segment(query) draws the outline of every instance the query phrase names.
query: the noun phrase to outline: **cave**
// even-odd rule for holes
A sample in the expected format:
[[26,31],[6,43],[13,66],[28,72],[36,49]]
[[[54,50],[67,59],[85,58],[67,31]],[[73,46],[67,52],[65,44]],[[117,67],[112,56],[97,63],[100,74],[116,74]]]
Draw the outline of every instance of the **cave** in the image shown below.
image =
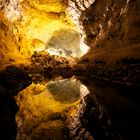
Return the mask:
[[139,133],[140,119],[140,62],[140,0],[59,0],[0,0],[0,139],[7,140],[131,140],[140,139]]

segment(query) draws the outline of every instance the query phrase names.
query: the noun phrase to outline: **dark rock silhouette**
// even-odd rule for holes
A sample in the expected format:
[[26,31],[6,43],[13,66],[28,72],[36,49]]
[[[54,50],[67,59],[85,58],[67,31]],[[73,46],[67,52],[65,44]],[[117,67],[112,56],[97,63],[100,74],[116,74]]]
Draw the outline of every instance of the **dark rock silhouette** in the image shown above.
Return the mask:
[[0,72],[0,111],[1,109],[0,118],[0,137],[6,140],[15,140],[17,131],[17,128],[15,120],[15,116],[18,110],[18,106],[16,104],[14,97],[15,96],[19,93],[18,92],[28,86],[31,82],[32,81],[30,77],[22,70],[14,66],[9,66],[2,72]]

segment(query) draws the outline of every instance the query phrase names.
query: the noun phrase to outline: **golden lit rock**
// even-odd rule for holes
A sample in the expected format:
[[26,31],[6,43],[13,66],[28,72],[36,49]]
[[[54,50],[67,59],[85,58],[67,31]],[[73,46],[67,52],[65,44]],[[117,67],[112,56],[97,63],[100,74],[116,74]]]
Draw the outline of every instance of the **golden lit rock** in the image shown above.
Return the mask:
[[68,30],[71,29],[77,30],[69,15],[67,11],[67,2],[65,1],[56,0],[50,1],[37,1],[24,0],[20,1],[16,0],[13,0],[7,3],[2,3],[0,12],[0,16],[1,24],[0,22],[1,45],[0,50],[1,55],[0,56],[3,57],[3,62],[5,63],[9,63],[10,65],[11,61],[10,60],[14,59],[14,61],[18,61],[19,60],[14,58],[19,58],[25,59],[30,58],[34,51],[41,51],[45,49],[45,44],[47,44],[47,41],[51,38],[53,33],[56,31],[63,29],[63,28]]

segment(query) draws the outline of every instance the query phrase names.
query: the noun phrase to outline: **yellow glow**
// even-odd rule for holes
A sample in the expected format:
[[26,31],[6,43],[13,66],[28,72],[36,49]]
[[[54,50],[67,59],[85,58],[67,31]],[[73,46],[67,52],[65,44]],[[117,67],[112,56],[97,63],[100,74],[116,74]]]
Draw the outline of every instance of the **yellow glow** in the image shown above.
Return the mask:
[[48,12],[53,11],[58,12],[63,10],[67,7],[64,7],[64,4],[63,6],[60,0],[53,0],[49,1],[49,0],[45,2],[47,3],[44,2],[43,4],[39,3],[34,2],[36,1],[31,1],[29,0],[30,5],[31,5],[35,8],[39,9],[39,10]]
[[[20,107],[20,110],[18,111],[21,111],[26,119],[34,119],[36,117],[46,117],[50,114],[54,112],[58,112],[62,113],[65,109],[70,107],[73,109],[71,110],[70,110],[68,114],[70,116],[75,114],[79,106],[80,99],[75,102],[69,103],[63,103],[56,100],[54,98],[51,93],[47,90],[45,90],[46,86],[46,85],[37,84],[37,85],[33,83],[33,84],[29,86],[29,87],[22,91],[20,93],[16,98],[17,103]],[[22,100],[21,98],[22,96]]]
[[[26,4],[24,3],[22,3],[24,10],[23,8],[24,14],[23,19],[22,26],[19,27],[22,32],[21,33],[23,37],[23,40],[25,40],[23,43],[23,48],[25,48],[31,52],[32,53],[35,51],[41,51],[46,47],[45,45],[47,42],[51,37],[54,32],[63,28],[67,28],[68,29],[72,28],[76,30],[76,28],[70,18],[66,10],[66,7],[58,0],[57,1],[57,2],[52,4],[50,1],[46,1],[46,3],[44,4],[31,3],[33,6],[37,8],[37,10],[33,8],[26,6],[28,7],[23,6]],[[37,46],[30,43],[28,42],[32,42],[33,39],[37,39],[43,42],[44,45],[37,45]],[[65,11],[65,16],[61,15],[61,13],[64,13]],[[26,47],[27,45],[28,47],[28,48]],[[63,12],[60,12],[61,11]],[[31,49],[28,49],[29,48]]]
[[[1,56],[7,58],[5,57],[8,57],[3,55],[7,55],[10,57],[16,58],[16,56],[18,57],[23,54],[24,58],[29,58],[34,52],[35,51],[41,51],[45,49],[47,41],[49,40],[54,32],[63,28],[71,29],[71,28],[76,30],[76,28],[74,24],[71,20],[66,10],[66,6],[67,4],[62,2],[62,0],[37,0],[33,1],[29,0],[11,0],[9,4],[2,10],[0,11],[0,15],[1,25],[5,26],[6,24],[6,27],[4,27],[4,31],[0,28],[1,41],[2,41],[4,45],[2,46],[6,49],[1,50]],[[7,35],[6,37],[5,32],[6,31]],[[33,40],[38,40],[38,42],[37,42]],[[5,46],[11,46],[6,48]],[[13,55],[9,55],[10,53]]]
[[32,39],[31,42],[31,46],[35,49],[33,50],[39,52],[45,50],[45,46],[44,42],[38,39]]
[[[85,104],[82,101],[87,94],[89,94],[89,93],[88,89],[73,77],[69,79],[63,79],[60,77],[55,81],[51,81],[48,83],[44,81],[43,83],[37,84],[32,83],[31,85],[22,91],[15,97],[17,103],[19,107],[19,111],[16,115],[16,120],[18,128],[18,134],[17,140],[26,139],[27,137],[27,139],[31,136],[37,136],[39,140],[40,138],[43,134],[39,132],[45,129],[45,133],[56,130],[57,134],[61,130],[71,127],[76,126],[80,123],[79,116],[82,113],[81,110]],[[59,135],[63,138],[64,132],[62,131],[62,135]],[[57,137],[56,132],[55,134]],[[53,137],[52,134],[51,137]],[[48,132],[49,129],[50,131]],[[25,133],[28,132],[30,133]]]
[[[47,49],[47,43],[55,32],[61,30],[61,29],[72,30],[78,31],[78,30],[67,11],[67,5],[66,1],[58,0],[37,0],[33,1],[29,0],[11,0],[7,7],[6,5],[4,9],[0,11],[0,15],[1,25],[5,27],[1,28],[0,29],[1,40],[0,44],[4,45],[0,51],[0,57],[5,59],[4,60],[0,62],[1,63],[7,64],[8,63],[12,63],[13,61],[10,62],[9,60],[13,60],[18,62],[18,61],[22,62],[26,62],[36,50],[38,53],[39,51],[48,50],[49,53],[52,54],[55,52]],[[27,59],[24,61],[20,61],[19,59],[24,60],[22,59]],[[55,53],[57,55],[61,55],[59,53]],[[64,54],[60,56],[65,56]]]

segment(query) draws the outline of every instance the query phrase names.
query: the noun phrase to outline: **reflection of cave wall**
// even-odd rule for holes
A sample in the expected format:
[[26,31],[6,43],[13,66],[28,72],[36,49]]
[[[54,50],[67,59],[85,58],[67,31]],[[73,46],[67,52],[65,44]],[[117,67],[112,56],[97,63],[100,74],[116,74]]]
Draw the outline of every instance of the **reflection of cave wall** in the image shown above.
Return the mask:
[[89,81],[84,79],[83,81],[90,91],[91,94],[90,94],[85,97],[85,101],[87,105],[84,110],[84,114],[81,117],[82,122],[85,127],[87,127],[92,134],[94,136],[95,140],[126,140],[139,139],[139,134],[140,130],[136,128],[139,126],[140,122],[139,117],[140,119],[140,112],[139,93],[140,89],[129,87],[124,87],[115,85],[111,85],[108,83],[102,83],[96,80]]

